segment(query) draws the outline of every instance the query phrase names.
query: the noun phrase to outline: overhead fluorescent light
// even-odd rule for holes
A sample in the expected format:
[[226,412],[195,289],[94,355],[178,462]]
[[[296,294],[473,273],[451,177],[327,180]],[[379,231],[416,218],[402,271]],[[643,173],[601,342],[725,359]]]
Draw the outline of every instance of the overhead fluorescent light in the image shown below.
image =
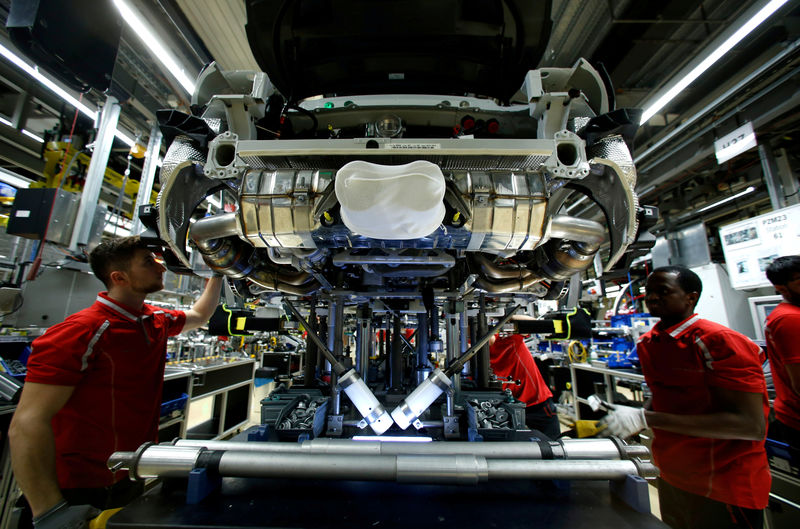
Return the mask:
[[726,198],[705,206],[696,212],[700,213],[719,206],[736,199],[753,192],[756,188],[754,186],[750,186],[742,191],[736,194]]
[[114,4],[120,12],[125,23],[131,27],[154,56],[181,85],[189,94],[193,94],[195,85],[186,73],[186,69],[182,67],[156,36],[139,14],[124,0],[113,0]]
[[0,182],[3,182],[16,188],[20,188],[27,189],[32,181],[14,173],[3,168],[0,168]]
[[0,54],[35,79],[41,84],[49,89],[93,120],[96,120],[97,112],[82,103],[76,98],[41,73],[36,65],[31,65],[0,43]]
[[[0,55],[3,56],[41,84],[52,91],[62,99],[77,109],[95,122],[97,118],[97,112],[81,102],[62,88],[41,73],[36,65],[31,65],[2,44],[0,44]],[[134,145],[134,140],[130,136],[118,129],[115,132],[115,136],[130,147]],[[4,118],[0,118],[0,122],[12,127],[12,123]]]
[[44,143],[44,139],[41,137],[25,129],[21,129],[21,133],[39,142],[40,143]]
[[127,145],[127,146],[132,148],[135,143],[135,140],[126,134],[117,129],[115,132],[115,137]]
[[358,436],[359,435],[351,437],[353,441],[370,441],[393,442],[423,443],[428,442],[432,442],[432,438],[425,436],[416,437],[406,436],[378,436],[364,435]]
[[645,108],[639,124],[644,124],[654,115],[672,100],[716,62],[789,0],[771,0],[751,18],[747,21],[702,61],[689,72],[681,77],[678,81],[654,102]]

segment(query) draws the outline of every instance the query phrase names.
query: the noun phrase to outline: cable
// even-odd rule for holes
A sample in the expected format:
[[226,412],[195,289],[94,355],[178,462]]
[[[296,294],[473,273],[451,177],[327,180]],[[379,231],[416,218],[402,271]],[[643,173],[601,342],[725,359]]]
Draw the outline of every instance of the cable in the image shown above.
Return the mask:
[[19,301],[13,309],[7,312],[0,314],[0,317],[5,317],[14,313],[20,309],[21,309],[24,303],[24,298],[20,292],[19,297]]
[[312,127],[309,128],[301,132],[301,134],[306,134],[304,133],[310,132],[314,133],[318,127],[318,120],[316,116],[310,111],[295,104],[291,104],[293,105],[288,105],[288,108],[296,110],[301,113],[304,114],[312,119],[313,123]]
[[[568,357],[571,363],[586,363],[588,356],[587,349],[583,343],[577,340],[572,340],[567,347]],[[580,353],[576,353],[572,350],[576,345],[580,347]]]

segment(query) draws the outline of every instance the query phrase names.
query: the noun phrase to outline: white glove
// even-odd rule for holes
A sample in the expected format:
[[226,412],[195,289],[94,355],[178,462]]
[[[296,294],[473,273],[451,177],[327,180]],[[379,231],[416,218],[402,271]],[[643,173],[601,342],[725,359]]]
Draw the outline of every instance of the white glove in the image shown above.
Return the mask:
[[83,529],[88,528],[89,520],[97,516],[101,512],[90,505],[69,506],[65,500],[58,504],[32,521],[35,529]]
[[603,436],[608,436],[612,435],[625,439],[643,430],[648,426],[645,417],[645,410],[642,408],[637,408],[621,405],[613,405],[612,410],[600,422],[601,425],[605,424],[606,427],[599,433]]

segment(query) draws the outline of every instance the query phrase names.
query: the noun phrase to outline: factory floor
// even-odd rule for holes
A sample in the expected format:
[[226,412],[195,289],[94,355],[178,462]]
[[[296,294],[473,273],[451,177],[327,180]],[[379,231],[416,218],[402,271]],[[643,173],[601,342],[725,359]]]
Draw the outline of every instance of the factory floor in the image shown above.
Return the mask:
[[[244,430],[252,426],[261,424],[261,412],[260,401],[274,389],[274,383],[269,383],[257,388],[253,391],[250,409],[249,421],[241,428]],[[650,481],[649,491],[651,510],[652,514],[659,519],[661,519],[657,489],[656,490],[655,481]],[[565,420],[560,420],[562,432],[569,428],[564,424],[569,421]]]

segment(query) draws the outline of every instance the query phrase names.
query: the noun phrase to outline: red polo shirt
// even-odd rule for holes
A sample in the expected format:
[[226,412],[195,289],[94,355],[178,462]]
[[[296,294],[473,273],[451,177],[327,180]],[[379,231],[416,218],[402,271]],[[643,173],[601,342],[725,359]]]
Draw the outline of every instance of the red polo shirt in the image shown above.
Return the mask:
[[[769,409],[760,348],[746,337],[726,327],[694,315],[672,328],[664,329],[660,323],[640,339],[637,348],[644,376],[652,392],[652,407],[653,411],[687,415],[715,412],[710,386],[729,390],[763,394],[765,420]],[[665,481],[680,489],[725,503],[751,509],[764,509],[767,504],[771,481],[763,440],[757,441],[714,439],[685,435],[654,428],[653,457]]]
[[138,310],[115,303],[104,293],[99,294],[93,305],[68,317],[65,321],[54,326],[33,342],[25,381],[75,387],[71,397],[52,420],[56,447],[56,463],[59,486],[63,489],[106,487],[125,477],[124,471],[114,475],[106,468],[106,461],[114,451],[133,451],[145,442],[156,441],[160,409],[167,338],[181,332],[185,322],[185,313],[144,305]]
[[522,336],[518,335],[512,335],[504,338],[498,338],[490,348],[490,365],[496,376],[500,378],[506,378],[510,376],[514,381],[519,380],[521,385],[504,383],[502,389],[510,389],[515,399],[524,403],[528,406],[538,405],[553,395],[544,380]]
[[795,429],[800,430],[800,397],[794,392],[786,370],[786,364],[800,364],[800,311],[800,307],[784,302],[778,305],[766,319],[766,338],[768,354],[772,371],[776,397],[773,405],[776,417],[783,423]]

